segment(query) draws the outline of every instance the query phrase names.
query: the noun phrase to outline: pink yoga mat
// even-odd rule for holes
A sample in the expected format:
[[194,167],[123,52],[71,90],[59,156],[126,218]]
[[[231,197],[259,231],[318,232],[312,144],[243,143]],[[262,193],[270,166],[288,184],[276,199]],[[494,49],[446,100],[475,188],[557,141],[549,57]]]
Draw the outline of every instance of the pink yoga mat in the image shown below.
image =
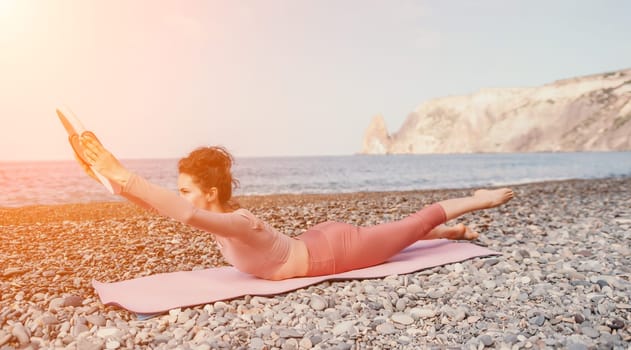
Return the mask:
[[390,275],[409,273],[423,269],[466,260],[471,258],[499,254],[491,250],[471,243],[442,240],[433,240],[429,241],[420,241],[406,248],[387,262],[379,265],[332,275],[296,278],[279,281],[263,280],[241,272],[232,267],[221,267],[202,270],[165,273],[112,283],[103,283],[95,280],[91,281],[103,304],[117,305],[135,313],[144,314],[156,314],[176,308],[211,303],[217,301],[231,299],[247,295],[274,295],[294,290],[328,280],[346,280],[384,277]]

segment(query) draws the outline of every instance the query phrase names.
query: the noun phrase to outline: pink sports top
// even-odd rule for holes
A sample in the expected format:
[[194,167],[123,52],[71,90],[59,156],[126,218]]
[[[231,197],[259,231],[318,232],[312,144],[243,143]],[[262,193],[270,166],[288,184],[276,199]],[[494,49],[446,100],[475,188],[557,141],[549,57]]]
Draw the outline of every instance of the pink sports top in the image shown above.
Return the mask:
[[228,262],[241,271],[265,279],[269,278],[288,260],[289,256],[292,238],[280,233],[245,209],[239,209],[230,213],[216,213],[194,207],[190,202],[174,192],[153,184],[136,174],[132,174],[127,183],[121,191],[120,195],[137,204],[147,209],[152,209],[163,215],[168,216],[181,222],[214,234],[215,239],[219,246],[222,254]]

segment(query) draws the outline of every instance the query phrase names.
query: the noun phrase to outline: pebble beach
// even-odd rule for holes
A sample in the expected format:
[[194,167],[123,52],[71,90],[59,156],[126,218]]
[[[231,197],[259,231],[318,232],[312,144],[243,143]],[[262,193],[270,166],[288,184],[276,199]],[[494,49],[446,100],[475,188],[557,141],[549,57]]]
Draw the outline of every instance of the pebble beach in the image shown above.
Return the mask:
[[[102,305],[91,285],[92,279],[111,282],[165,272],[210,268],[226,264],[209,234],[122,202],[0,208],[0,350],[9,349],[284,349],[575,349],[631,349],[631,178],[556,181],[512,186],[517,197],[502,207],[466,215],[453,223],[464,223],[481,233],[476,243],[489,247],[502,255],[474,259],[404,275],[375,279],[327,282],[271,297],[251,296],[180,309],[142,321],[136,315],[118,307]],[[313,195],[252,196],[237,198],[241,204],[285,234],[297,235],[310,226],[330,219],[364,226],[402,218],[424,206],[440,200],[472,193],[469,189]]]

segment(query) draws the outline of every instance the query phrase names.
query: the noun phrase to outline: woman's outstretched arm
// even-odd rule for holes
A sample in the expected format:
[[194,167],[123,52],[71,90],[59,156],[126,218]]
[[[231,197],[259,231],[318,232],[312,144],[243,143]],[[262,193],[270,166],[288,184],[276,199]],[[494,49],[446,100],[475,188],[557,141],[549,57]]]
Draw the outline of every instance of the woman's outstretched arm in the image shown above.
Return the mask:
[[176,193],[152,183],[126,169],[100,142],[88,134],[81,137],[81,143],[86,158],[91,166],[97,171],[121,187],[120,195],[142,207],[152,209],[160,214],[220,236],[230,237],[244,234],[253,225],[247,217],[230,213],[215,213],[197,208],[190,202]]

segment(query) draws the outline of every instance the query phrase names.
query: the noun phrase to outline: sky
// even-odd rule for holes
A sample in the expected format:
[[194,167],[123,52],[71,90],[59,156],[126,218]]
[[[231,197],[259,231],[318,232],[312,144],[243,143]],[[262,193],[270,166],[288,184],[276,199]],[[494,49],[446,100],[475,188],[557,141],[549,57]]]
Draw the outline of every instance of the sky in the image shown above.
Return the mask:
[[482,0],[478,1],[264,0],[153,1],[93,0],[0,0],[0,161],[73,159],[66,135],[54,111],[63,104],[72,110],[91,131],[119,158],[179,158],[201,145],[223,145],[238,157],[349,155],[360,151],[365,130],[375,115],[383,115],[390,133],[398,130],[409,113],[432,98],[473,93],[483,88],[537,86],[560,79],[627,68],[631,67],[631,2],[623,0],[524,1]]

